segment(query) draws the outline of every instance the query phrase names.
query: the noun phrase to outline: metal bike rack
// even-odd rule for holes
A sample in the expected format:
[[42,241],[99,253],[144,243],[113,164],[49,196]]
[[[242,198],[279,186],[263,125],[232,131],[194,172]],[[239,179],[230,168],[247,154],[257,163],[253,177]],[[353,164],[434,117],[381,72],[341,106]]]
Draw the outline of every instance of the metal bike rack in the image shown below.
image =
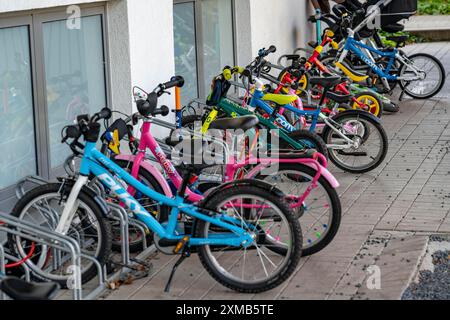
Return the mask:
[[49,181],[37,176],[28,176],[23,179],[17,183],[15,191],[16,196],[19,200],[21,198],[26,194],[25,185],[28,183],[36,185],[43,185],[49,183]]
[[[137,264],[132,261],[129,250],[129,226],[133,226],[142,236],[143,246],[144,252],[154,252],[154,247],[149,248],[146,240],[147,228],[145,224],[135,219],[130,218],[126,210],[118,204],[107,202],[113,216],[112,219],[117,220],[120,226],[121,248],[121,263],[122,267],[118,271],[108,278],[106,267],[101,265],[95,258],[81,253],[79,246],[75,239],[69,238],[71,242],[70,245],[64,242],[61,238],[66,237],[61,235],[52,233],[47,229],[44,230],[48,234],[47,238],[40,239],[41,233],[32,233],[30,227],[36,227],[21,220],[15,221],[11,220],[12,217],[8,215],[0,215],[0,221],[3,221],[19,230],[21,229],[27,233],[19,232],[0,226],[0,230],[33,241],[37,243],[46,245],[60,251],[68,251],[60,246],[54,245],[57,243],[65,244],[65,246],[72,249],[70,246],[76,244],[78,259],[84,258],[92,262],[96,267],[98,285],[88,294],[83,296],[82,292],[81,279],[77,280],[80,285],[78,290],[74,290],[73,296],[74,300],[91,300],[95,298],[107,289],[107,283],[115,280],[123,274],[133,270],[132,264]],[[16,187],[16,195],[19,199],[24,196],[26,192],[25,187],[27,183],[33,185],[42,185],[50,182],[39,177],[33,176],[29,176],[20,181]],[[92,181],[90,187],[101,196],[104,197],[105,191],[102,185]],[[26,280],[28,281],[32,272],[24,262],[23,266],[26,270]],[[7,255],[0,256],[11,261],[20,261],[20,259]]]
[[[85,256],[81,253],[80,245],[72,238],[53,232],[49,230],[3,213],[0,213],[0,220],[2,223],[0,226],[0,232],[4,232],[7,234],[11,234],[34,242],[38,244],[46,245],[51,248],[68,253],[71,257],[72,265],[79,270],[81,269],[81,257],[95,261],[93,258]],[[75,300],[82,300],[81,274],[75,271],[74,275],[73,298]],[[2,247],[0,260],[2,271],[5,271],[5,253],[3,247]],[[33,267],[29,266],[25,260],[24,266],[28,267],[32,273],[39,274],[33,270]],[[104,277],[100,274],[100,278]]]
[[129,240],[129,221],[128,214],[123,207],[117,204],[113,203],[108,203],[108,205],[118,221],[119,221],[120,225],[121,240],[122,262],[124,265],[128,265],[130,263]]

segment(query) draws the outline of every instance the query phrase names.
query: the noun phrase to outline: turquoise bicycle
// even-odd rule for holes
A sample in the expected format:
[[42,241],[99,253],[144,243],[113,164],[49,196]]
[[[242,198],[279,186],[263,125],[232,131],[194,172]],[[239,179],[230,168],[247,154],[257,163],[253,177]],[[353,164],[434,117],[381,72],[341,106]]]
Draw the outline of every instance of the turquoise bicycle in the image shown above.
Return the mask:
[[[21,219],[30,219],[59,233],[76,237],[84,251],[90,249],[90,255],[105,264],[109,255],[111,230],[106,219],[108,213],[103,200],[93,194],[86,184],[94,177],[127,208],[154,233],[154,241],[157,248],[164,253],[181,255],[175,265],[166,287],[168,292],[174,273],[183,260],[191,255],[191,249],[196,251],[204,267],[215,280],[228,288],[245,293],[256,293],[266,291],[276,287],[288,279],[297,267],[302,252],[302,235],[300,225],[290,208],[283,201],[283,194],[271,185],[257,180],[241,180],[222,185],[213,191],[199,204],[193,204],[187,201],[185,192],[193,174],[209,166],[202,164],[184,164],[184,175],[183,182],[175,197],[170,198],[155,191],[135,178],[95,148],[100,132],[99,120],[111,118],[111,110],[105,109],[91,117],[87,115],[79,116],[77,125],[68,126],[64,131],[64,141],[73,140],[70,144],[72,151],[82,154],[79,176],[59,183],[45,185],[33,190],[21,199],[12,213]],[[54,257],[44,248],[39,248],[39,257],[31,257],[26,263],[41,276],[64,285],[69,276],[63,257]],[[168,115],[168,107],[157,108],[158,98],[168,89],[178,85],[177,79],[160,86],[144,100],[137,101],[137,107],[142,117],[149,118],[158,115]],[[127,185],[164,206],[171,208],[169,216],[164,221],[148,211],[142,204],[127,192]],[[83,284],[95,276],[95,266],[86,260],[81,269]],[[12,236],[9,240],[15,252],[21,255],[29,251],[18,236]],[[77,141],[84,136],[85,145]],[[48,210],[43,213],[43,203]]]

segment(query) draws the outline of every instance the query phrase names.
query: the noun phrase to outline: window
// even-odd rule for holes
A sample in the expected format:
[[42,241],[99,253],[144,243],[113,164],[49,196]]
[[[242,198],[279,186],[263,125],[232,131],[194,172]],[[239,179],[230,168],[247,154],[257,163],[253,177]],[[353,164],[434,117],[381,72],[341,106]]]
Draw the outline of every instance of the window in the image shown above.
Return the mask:
[[61,166],[70,152],[69,147],[61,143],[61,130],[67,125],[72,124],[78,114],[95,112],[107,105],[107,80],[104,46],[104,8],[89,6],[82,8],[79,30],[68,28],[66,10],[48,12],[40,11],[21,16],[0,19],[0,95],[0,149],[2,153],[0,160],[0,200],[8,198],[12,193],[12,188],[17,181],[29,175],[38,174],[46,179],[61,173]]
[[9,45],[0,46],[0,148],[1,152],[0,161],[0,189],[10,186],[20,178],[37,173],[36,160],[35,133],[33,115],[33,99],[31,73],[30,44],[29,30],[28,26],[0,28],[0,43]]
[[198,86],[197,51],[196,42],[195,9],[194,2],[188,2],[175,5],[174,10],[174,32],[175,54],[176,75],[183,75],[185,79],[185,85],[183,88],[183,97],[199,97]]
[[223,67],[227,65],[234,65],[235,60],[234,53],[233,0],[174,0],[174,29],[176,73],[185,77],[186,85],[182,92],[182,99],[184,104],[195,98],[204,98],[209,94],[211,81],[213,77],[220,73]]
[[61,143],[61,130],[68,124],[73,122],[79,114],[90,114],[94,113],[106,105],[103,49],[101,16],[96,15],[81,18],[81,28],[72,30],[66,28],[66,20],[43,23],[43,38],[46,90],[46,99],[48,119],[50,146],[50,167],[55,168],[62,165],[71,151],[67,146]]

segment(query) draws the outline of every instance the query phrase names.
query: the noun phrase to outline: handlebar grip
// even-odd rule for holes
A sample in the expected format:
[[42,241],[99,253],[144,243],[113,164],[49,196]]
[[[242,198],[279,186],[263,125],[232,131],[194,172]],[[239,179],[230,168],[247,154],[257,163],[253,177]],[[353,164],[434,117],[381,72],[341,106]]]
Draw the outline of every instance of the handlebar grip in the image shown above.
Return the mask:
[[170,113],[170,109],[166,106],[164,105],[159,108],[155,109],[153,113],[151,114],[154,116],[158,115],[162,115],[164,117],[166,116]]
[[176,77],[172,77],[172,78],[170,81],[163,84],[162,85],[163,89],[169,89],[175,87],[180,87],[180,88],[184,86],[185,81],[183,77],[181,76],[174,76]]
[[277,49],[273,44],[272,47],[271,45],[267,51],[268,54],[273,53],[274,53],[278,50]]
[[314,15],[310,16],[309,15],[308,21],[312,23],[316,23],[318,21],[316,16]]
[[104,108],[97,114],[99,119],[105,119],[107,120],[111,118],[112,116],[112,111],[108,108],[104,107],[106,108]]
[[272,53],[274,53],[278,50],[277,49],[274,45],[271,45],[267,50],[264,48],[260,49],[258,53],[258,56],[262,58],[267,56]]
[[246,77],[250,80],[248,81],[253,84],[253,78],[251,70],[247,69],[246,69],[242,72],[242,76]]
[[69,139],[77,139],[81,137],[81,131],[78,125],[72,125],[65,128],[65,135],[62,140],[61,142],[64,143]]

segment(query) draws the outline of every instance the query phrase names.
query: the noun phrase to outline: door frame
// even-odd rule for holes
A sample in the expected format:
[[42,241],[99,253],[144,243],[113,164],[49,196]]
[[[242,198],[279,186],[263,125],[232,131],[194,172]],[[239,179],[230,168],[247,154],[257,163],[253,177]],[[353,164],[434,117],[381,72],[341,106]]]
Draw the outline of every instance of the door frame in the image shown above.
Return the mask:
[[[39,175],[39,170],[43,167],[38,154],[41,152],[40,144],[41,140],[36,114],[38,110],[36,99],[37,90],[35,85],[36,81],[36,65],[34,57],[34,36],[32,30],[32,15],[23,15],[18,17],[14,16],[10,16],[0,19],[0,29],[14,28],[19,27],[28,27],[28,42],[30,61],[30,76],[32,83],[31,82],[32,106],[32,116],[34,120],[34,133],[35,155],[36,160],[35,167],[35,172]],[[0,201],[9,199],[15,196],[15,185],[0,189]]]
[[[32,87],[33,114],[35,135],[36,163],[36,174],[46,179],[53,179],[65,172],[61,166],[52,170],[50,162],[50,146],[48,124],[48,114],[46,93],[44,51],[43,44],[43,23],[67,19],[69,16],[66,11],[68,6],[60,6],[45,9],[31,10],[20,12],[11,12],[0,14],[0,29],[24,26],[28,27],[29,40]],[[103,50],[105,87],[105,96],[106,106],[110,106],[111,98],[110,65],[108,47],[107,11],[105,2],[92,4],[80,5],[81,13],[81,17],[97,15],[101,16],[103,46]],[[11,200],[15,195],[15,184],[6,188],[0,189],[0,203]],[[105,106],[98,106],[99,109]]]
[[[50,158],[50,138],[49,133],[48,110],[46,95],[46,85],[45,62],[43,36],[43,23],[66,20],[69,17],[65,10],[61,11],[36,13],[33,17],[33,27],[36,38],[42,41],[35,41],[35,57],[37,62],[37,74],[39,77],[37,84],[37,103],[40,107],[39,120],[42,128],[43,142],[42,148],[44,152],[41,154],[43,163],[42,170],[38,173],[42,176],[49,179],[53,179],[65,173],[63,165],[52,169]],[[100,6],[86,7],[81,6],[81,17],[97,16],[101,16],[101,20],[103,47],[104,72],[105,90],[105,98],[106,106],[110,106],[110,72],[107,45],[107,33],[106,14],[105,5]],[[105,106],[98,106],[99,109]]]

